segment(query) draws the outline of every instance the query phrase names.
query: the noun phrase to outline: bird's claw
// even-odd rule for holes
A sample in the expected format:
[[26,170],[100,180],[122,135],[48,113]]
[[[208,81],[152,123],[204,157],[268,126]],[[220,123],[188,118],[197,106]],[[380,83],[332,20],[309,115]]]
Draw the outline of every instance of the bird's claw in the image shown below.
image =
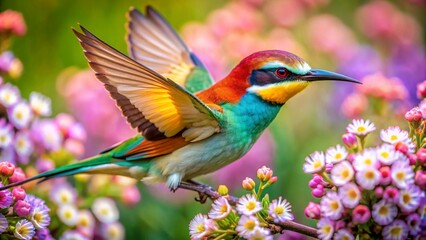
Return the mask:
[[199,198],[196,197],[195,200],[196,201],[202,204],[204,204],[207,200],[209,197],[208,195],[202,192],[198,192],[199,196]]

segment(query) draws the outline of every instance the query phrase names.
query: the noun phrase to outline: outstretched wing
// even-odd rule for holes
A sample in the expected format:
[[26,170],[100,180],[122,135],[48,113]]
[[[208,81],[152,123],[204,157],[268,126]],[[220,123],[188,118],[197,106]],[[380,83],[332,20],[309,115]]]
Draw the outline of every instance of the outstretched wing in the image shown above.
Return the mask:
[[148,140],[158,140],[175,136],[179,133],[187,141],[198,141],[206,138],[221,130],[220,129],[218,117],[220,113],[213,110],[207,106],[199,99],[174,82],[164,77],[143,65],[136,62],[108,45],[81,26],[83,33],[73,30],[84,50],[84,53],[91,67],[95,72],[98,79],[103,82],[110,95],[115,99],[117,104],[121,109],[131,126],[135,128]]
[[144,15],[135,8],[131,8],[128,13],[127,34],[128,47],[130,56],[138,62],[148,67],[184,87],[191,92],[196,92],[205,89],[213,84],[212,78],[200,60],[192,53],[179,36],[162,16],[152,8],[148,6],[146,9],[146,15]]

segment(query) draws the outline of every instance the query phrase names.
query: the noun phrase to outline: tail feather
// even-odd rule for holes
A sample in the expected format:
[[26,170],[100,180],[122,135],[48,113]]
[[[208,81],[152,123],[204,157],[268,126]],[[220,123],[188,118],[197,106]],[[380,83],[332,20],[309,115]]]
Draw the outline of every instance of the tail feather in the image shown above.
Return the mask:
[[24,180],[19,182],[9,184],[0,188],[0,191],[14,187],[19,186],[32,181],[39,180],[38,184],[40,183],[53,178],[69,176],[85,172],[96,166],[111,163],[111,157],[107,154],[102,154],[68,165],[57,168],[40,174]]

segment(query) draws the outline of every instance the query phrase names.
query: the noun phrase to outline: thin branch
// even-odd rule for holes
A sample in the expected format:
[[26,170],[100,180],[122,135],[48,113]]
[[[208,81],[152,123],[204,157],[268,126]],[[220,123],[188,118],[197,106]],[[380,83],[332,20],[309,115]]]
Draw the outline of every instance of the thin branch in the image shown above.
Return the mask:
[[[281,233],[285,230],[293,231],[301,234],[315,238],[318,238],[317,231],[316,229],[302,224],[291,221],[288,221],[284,223],[277,223],[269,222],[269,227],[272,233]],[[196,185],[188,183],[182,182],[178,188],[184,189],[197,192],[199,194],[199,198],[194,199],[203,204],[210,198],[212,200],[218,199],[221,195],[211,187],[206,185],[200,184]],[[236,205],[238,198],[232,195],[228,195],[228,200],[231,205]]]

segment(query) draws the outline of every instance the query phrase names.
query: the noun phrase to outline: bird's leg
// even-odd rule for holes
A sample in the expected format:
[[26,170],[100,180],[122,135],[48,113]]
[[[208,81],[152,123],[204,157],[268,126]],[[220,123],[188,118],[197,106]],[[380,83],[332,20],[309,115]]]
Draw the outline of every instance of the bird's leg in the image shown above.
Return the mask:
[[[179,183],[179,187],[186,189],[192,190],[198,192],[199,196],[199,198],[195,198],[195,200],[203,204],[204,203],[206,202],[209,197],[217,198],[220,196],[214,191],[212,187],[209,186],[199,182],[192,180],[187,180],[187,181]],[[218,195],[219,196],[212,196],[214,195]]]

